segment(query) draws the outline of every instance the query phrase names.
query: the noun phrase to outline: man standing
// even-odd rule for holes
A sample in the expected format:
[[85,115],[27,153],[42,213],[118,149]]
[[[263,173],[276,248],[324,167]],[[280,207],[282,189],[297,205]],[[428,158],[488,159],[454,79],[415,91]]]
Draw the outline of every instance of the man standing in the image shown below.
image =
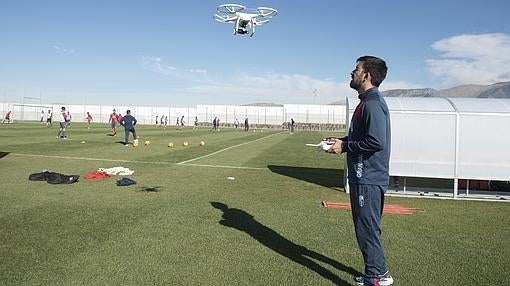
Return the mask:
[[48,109],[46,120],[46,125],[48,128],[52,126],[52,117],[53,115],[52,110]]
[[67,127],[70,127],[71,123],[71,115],[69,111],[67,111],[66,119]]
[[109,119],[109,123],[111,124],[112,131],[112,135],[110,136],[116,136],[116,129],[118,121],[118,117],[114,108],[113,111],[110,115]]
[[246,117],[244,123],[244,128],[245,132],[248,132],[249,130],[249,124],[248,117]]
[[137,122],[137,120],[131,115],[131,111],[127,110],[125,116],[121,119],[120,124],[124,127],[125,133],[125,146],[128,146],[129,133],[131,132],[133,135],[133,139],[137,139],[135,128],[134,128]]
[[66,109],[65,107],[61,107],[61,110],[59,124],[60,124],[58,133],[56,138],[58,139],[60,138],[67,139],[65,132],[67,125],[67,118]]
[[360,101],[353,114],[347,137],[338,139],[328,152],[335,153],[347,153],[347,160],[351,207],[357,241],[364,260],[365,269],[364,276],[354,278],[359,285],[379,285],[383,286],[393,284],[393,279],[389,273],[385,259],[381,236],[381,220],[384,204],[384,195],[389,185],[389,163],[391,139],[390,134],[390,117],[388,108],[378,89],[379,86],[385,78],[387,73],[386,63],[382,59],[372,56],[364,56],[357,59],[357,66],[351,73],[350,87],[358,92]]

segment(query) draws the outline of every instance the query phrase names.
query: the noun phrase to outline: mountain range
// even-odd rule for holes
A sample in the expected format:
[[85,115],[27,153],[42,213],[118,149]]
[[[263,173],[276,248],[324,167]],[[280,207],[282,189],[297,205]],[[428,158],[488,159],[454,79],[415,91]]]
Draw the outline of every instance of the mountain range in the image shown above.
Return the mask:
[[[510,82],[502,82],[489,85],[462,85],[451,88],[436,90],[431,88],[411,89],[396,89],[383,91],[382,94],[385,97],[445,97],[454,98],[458,97],[473,98],[510,98]],[[345,100],[340,100],[329,104],[335,105],[340,104],[345,104]]]
[[510,82],[502,82],[489,85],[462,85],[447,89],[437,90],[429,88],[419,89],[398,89],[383,91],[382,95],[386,97],[456,97],[479,98],[510,98]]
[[[489,85],[462,85],[446,89],[436,90],[432,88],[410,89],[397,89],[382,91],[382,95],[385,97],[440,97],[457,98],[461,97],[470,98],[503,98],[510,99],[510,82],[501,82]],[[243,106],[283,107],[283,104],[269,103],[254,103],[252,104],[246,104]],[[331,103],[328,105],[345,105],[345,98]]]

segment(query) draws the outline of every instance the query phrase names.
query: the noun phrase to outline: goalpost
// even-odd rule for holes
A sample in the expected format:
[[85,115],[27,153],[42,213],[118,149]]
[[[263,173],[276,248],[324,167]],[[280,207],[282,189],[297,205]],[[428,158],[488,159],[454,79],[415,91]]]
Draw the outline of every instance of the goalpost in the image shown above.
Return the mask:
[[[53,106],[38,104],[13,104],[12,107],[13,120],[22,121],[40,121],[42,115],[46,116],[47,110],[53,110]],[[43,118],[46,119],[46,117]]]

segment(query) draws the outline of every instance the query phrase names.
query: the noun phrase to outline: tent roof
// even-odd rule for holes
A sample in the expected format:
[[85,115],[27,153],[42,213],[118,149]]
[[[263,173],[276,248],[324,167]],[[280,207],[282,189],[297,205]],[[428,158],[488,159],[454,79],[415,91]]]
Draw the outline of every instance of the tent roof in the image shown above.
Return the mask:
[[[468,112],[479,113],[506,113],[510,114],[510,99],[490,98],[454,98],[432,97],[385,97],[388,108],[392,111],[412,111],[435,112],[455,112],[464,113]],[[347,101],[350,109],[354,109],[360,100],[355,97],[348,97]]]
[[510,99],[488,98],[450,98],[450,100],[459,112],[466,112],[489,113],[510,113]]
[[389,109],[395,111],[416,111],[439,112],[455,112],[454,108],[447,99],[443,98],[435,97],[385,97],[387,104]]

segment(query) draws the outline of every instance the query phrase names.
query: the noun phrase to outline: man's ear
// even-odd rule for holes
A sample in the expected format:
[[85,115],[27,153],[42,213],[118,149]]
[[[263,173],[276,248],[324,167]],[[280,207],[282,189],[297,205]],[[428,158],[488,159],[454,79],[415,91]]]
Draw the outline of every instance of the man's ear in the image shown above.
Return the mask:
[[371,76],[369,72],[364,72],[364,74],[363,79],[368,81],[371,82]]

